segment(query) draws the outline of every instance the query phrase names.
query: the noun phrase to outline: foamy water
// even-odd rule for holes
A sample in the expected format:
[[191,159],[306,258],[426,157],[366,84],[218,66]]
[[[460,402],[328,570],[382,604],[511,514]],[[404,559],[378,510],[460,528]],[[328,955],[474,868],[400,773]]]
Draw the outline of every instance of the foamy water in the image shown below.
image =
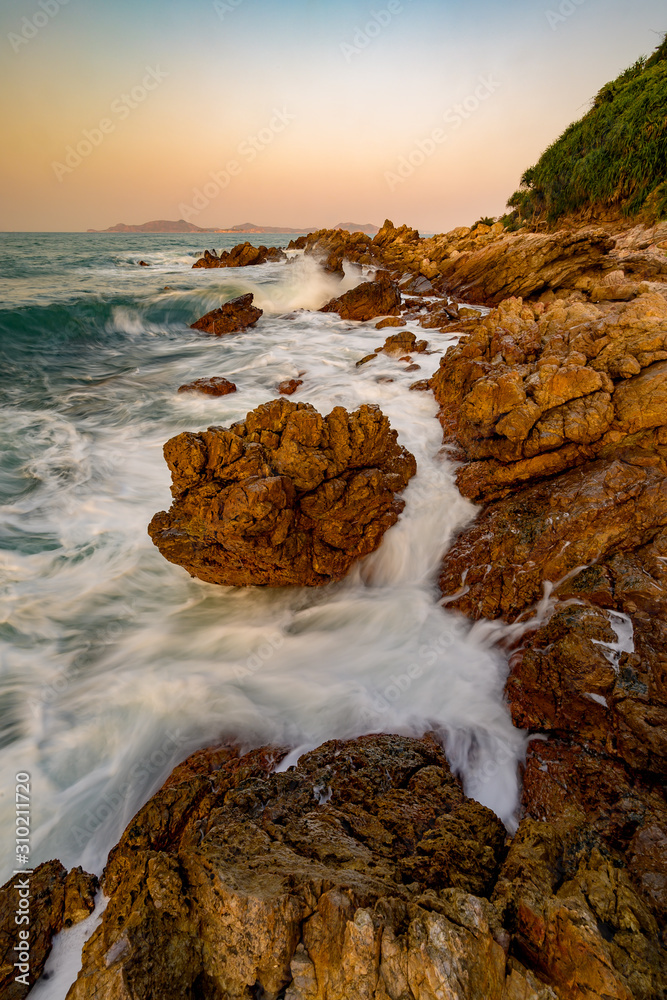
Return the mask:
[[[518,797],[517,763],[524,751],[524,736],[513,728],[502,696],[507,661],[494,645],[498,630],[475,629],[437,603],[436,570],[454,532],[476,514],[455,488],[431,394],[408,389],[413,380],[431,375],[451,338],[411,326],[429,341],[433,354],[413,356],[422,371],[406,372],[407,363],[382,356],[356,370],[355,363],[392,333],[311,311],[342,288],[305,259],[239,270],[191,271],[194,250],[131,251],[154,269],[138,269],[125,252],[78,270],[62,300],[75,332],[60,343],[54,357],[47,345],[37,351],[43,370],[17,392],[15,375],[4,412],[4,537],[0,558],[3,634],[2,671],[3,773],[30,772],[34,826],[31,862],[53,858],[97,872],[134,813],[187,754],[220,738],[233,738],[246,747],[276,742],[303,751],[331,738],[346,738],[368,732],[439,733],[467,792],[491,807],[512,828]],[[320,412],[377,402],[417,459],[418,472],[405,492],[406,510],[376,553],[361,562],[342,583],[318,589],[233,589],[204,584],[162,559],[145,532],[153,513],[170,505],[169,478],[161,447],[173,433],[233,422],[275,395],[278,382],[302,373],[304,384],[292,399],[311,402]],[[221,301],[250,289],[265,313],[254,330],[220,339],[199,336],[186,325]],[[218,399],[176,392],[180,383],[217,374],[237,382],[238,393]],[[3,879],[12,871],[13,785],[6,779],[0,813]],[[36,372],[35,344],[28,339],[13,356],[20,371]],[[355,285],[362,275],[355,268],[341,287]]]

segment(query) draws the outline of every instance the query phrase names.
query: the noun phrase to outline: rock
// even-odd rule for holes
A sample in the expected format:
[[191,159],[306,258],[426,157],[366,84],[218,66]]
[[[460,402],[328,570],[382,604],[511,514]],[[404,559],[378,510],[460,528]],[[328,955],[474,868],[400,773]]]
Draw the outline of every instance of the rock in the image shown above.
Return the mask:
[[387,327],[399,327],[404,325],[404,319],[400,317],[390,316],[379,321],[375,326],[376,329],[383,329]]
[[409,390],[420,391],[428,391],[430,388],[430,381],[427,379],[422,379],[417,381],[416,381],[409,386]]
[[473,618],[503,616],[511,621],[540,599],[543,581],[558,582],[569,573],[606,557],[617,551],[648,543],[667,523],[667,478],[657,469],[631,465],[619,460],[600,460],[580,469],[571,470],[543,484],[538,484],[488,506],[474,523],[463,530],[445,556],[441,578],[441,589],[451,605]]
[[191,328],[218,336],[242,331],[255,324],[264,312],[253,305],[253,293],[247,293],[226,303],[221,307],[209,312],[192,324]]
[[345,230],[321,230],[308,235],[305,246],[305,253],[315,257],[326,271],[341,278],[344,274],[343,261],[347,260],[356,263],[375,263],[375,259],[371,252],[371,240],[369,236],[360,232],[349,232]]
[[277,387],[277,391],[283,395],[292,395],[303,383],[303,379],[296,379],[283,380]]
[[304,235],[296,238],[290,241],[288,245],[288,249],[304,250],[307,244],[308,235]]
[[232,267],[240,267],[257,265],[269,262],[287,260],[286,254],[280,248],[261,246],[257,247],[247,241],[245,243],[237,245],[229,251],[222,251],[219,257],[215,252],[205,251],[204,256],[192,264],[193,268]]
[[340,296],[329,301],[320,311],[325,312],[337,312],[343,319],[365,321],[388,314],[398,314],[400,305],[400,293],[396,284],[383,274],[372,281],[364,282]]
[[552,737],[547,741],[530,742],[523,782],[523,802],[526,815],[557,827],[567,838],[568,868],[576,871],[577,855],[582,847],[594,845],[628,873],[639,896],[652,911],[662,928],[663,943],[667,945],[667,817],[667,803],[660,785],[644,779],[621,761],[613,759],[570,735],[564,739]]
[[523,233],[509,234],[497,239],[491,234],[493,241],[486,246],[462,253],[454,259],[442,260],[440,270],[448,289],[482,304],[495,304],[510,296],[526,297],[549,288],[571,288],[581,275],[593,269],[603,267],[605,258],[614,245],[614,241],[602,230],[582,230],[577,232],[563,231],[552,234]]
[[178,393],[191,392],[199,392],[215,396],[220,396],[232,393],[237,391],[237,386],[232,382],[223,377],[215,376],[197,379],[189,383],[182,385],[178,388]]
[[549,305],[529,306],[520,299],[508,299],[486,317],[467,327],[458,344],[448,350],[432,380],[432,388],[441,406],[440,417],[446,432],[474,462],[459,473],[458,484],[464,494],[475,499],[497,499],[529,482],[552,475],[600,456],[625,455],[627,449],[650,451],[653,459],[667,473],[667,456],[662,441],[667,445],[666,371],[659,363],[667,359],[667,302],[661,294],[643,294],[630,303],[593,304],[558,300]]
[[317,586],[341,579],[357,559],[377,549],[385,531],[395,523],[405,504],[396,497],[417,470],[413,456],[396,443],[396,433],[378,407],[365,405],[351,414],[338,406],[324,418],[308,404],[276,399],[259,407],[229,429],[213,427],[200,434],[182,433],[165,444],[165,458],[172,472],[174,501],[169,512],[156,513],[149,526],[149,535],[165,557],[204,581],[226,585]]
[[556,990],[558,996],[574,1000],[608,999],[635,1000],[658,997],[667,986],[667,963],[660,945],[657,922],[637,894],[626,874],[595,846],[584,845],[575,858],[568,857],[568,842],[554,826],[527,818],[522,823],[511,845],[492,898],[503,922],[512,935],[514,954]]
[[424,353],[428,348],[428,342],[424,340],[417,341],[415,333],[407,331],[402,331],[399,333],[388,337],[382,347],[376,350],[392,355],[397,355],[409,351],[417,353]]
[[[22,1000],[41,975],[50,952],[53,937],[63,929],[72,925],[87,917],[94,909],[94,899],[98,884],[97,878],[76,868],[68,873],[60,861],[50,861],[41,865],[30,875],[16,875],[0,889],[0,992],[4,1000]],[[25,971],[14,964],[20,961],[19,945],[26,939],[19,935],[28,930],[29,957],[28,986],[15,978]],[[20,891],[24,897],[27,889],[30,893],[28,911],[19,911]],[[28,912],[29,924],[16,924],[16,912]]]
[[505,830],[491,811],[464,797],[438,745],[431,740],[379,735],[343,742],[334,740],[301,757],[297,766],[278,774],[273,770],[285,751],[266,749],[239,756],[231,747],[200,752],[184,764],[137,815],[110,856],[103,881],[110,900],[100,926],[84,949],[83,968],[68,997],[73,1000],[112,996],[120,1000],[195,996],[325,998],[333,1000],[446,996],[463,1000],[503,1000],[507,941],[488,898],[504,853]]
[[148,263],[142,260],[141,259],[138,263],[139,266],[143,266],[146,267],[150,266]]
[[356,361],[355,367],[360,367],[365,364],[377,357],[377,353],[373,353],[365,356],[357,362]]
[[417,364],[410,364],[406,367],[405,371],[409,372],[416,371],[421,369],[421,366]]

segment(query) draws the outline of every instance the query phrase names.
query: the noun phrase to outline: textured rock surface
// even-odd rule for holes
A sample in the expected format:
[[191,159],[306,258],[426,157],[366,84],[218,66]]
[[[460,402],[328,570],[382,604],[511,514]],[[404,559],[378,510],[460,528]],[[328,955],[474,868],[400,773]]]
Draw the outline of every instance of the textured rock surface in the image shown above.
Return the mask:
[[428,349],[428,342],[424,340],[418,341],[414,333],[407,331],[403,331],[397,334],[389,336],[382,347],[376,350],[395,355],[405,354],[411,352],[422,353]]
[[180,386],[178,390],[179,393],[192,392],[198,392],[215,396],[220,396],[236,392],[237,388],[234,383],[220,376],[213,376],[211,377],[198,379]]
[[268,262],[286,260],[286,255],[280,248],[261,246],[257,247],[246,241],[245,243],[237,245],[229,251],[223,251],[218,256],[215,251],[205,251],[203,257],[199,259],[193,264],[193,268],[238,267],[262,264]]
[[282,395],[293,395],[303,383],[303,379],[293,378],[282,381],[277,387],[277,391]]
[[388,314],[398,314],[400,305],[400,293],[397,285],[386,274],[380,274],[375,280],[364,282],[340,296],[331,300],[321,308],[320,312],[337,312],[343,319],[365,321]]
[[553,234],[521,233],[507,235],[479,249],[464,252],[441,263],[439,269],[449,290],[462,294],[474,302],[495,304],[510,296],[528,296],[548,288],[573,287],[576,280],[589,271],[603,265],[605,255],[614,247],[614,240],[600,229],[573,233],[561,232]]
[[[22,1000],[40,976],[51,949],[51,943],[55,934],[87,917],[93,910],[97,879],[77,868],[69,872],[56,860],[40,865],[31,876],[16,875],[0,889],[0,994],[4,1000]],[[14,965],[20,960],[15,948],[22,943],[18,933],[27,928],[29,935],[29,987],[16,980],[16,976],[24,973]],[[16,924],[15,916],[19,908],[19,888],[24,893],[29,889],[29,910],[29,923]]]
[[183,433],[167,442],[164,455],[172,473],[174,502],[169,512],[156,513],[148,529],[152,539],[165,557],[207,582],[232,585],[317,586],[342,578],[357,559],[377,549],[385,531],[395,523],[405,503],[396,497],[416,471],[414,457],[396,443],[396,433],[378,407],[365,405],[351,414],[338,406],[324,418],[308,404],[276,399],[247,414],[246,420],[227,429],[214,426],[201,434]]
[[69,1000],[205,997],[218,1000],[249,1000],[253,997],[292,1000],[602,1000],[658,997],[665,981],[657,924],[628,879],[596,846],[579,844],[571,830],[525,819],[507,854],[504,829],[491,811],[464,797],[436,742],[395,736],[370,736],[347,742],[332,741],[301,757],[296,768],[273,773],[285,751],[264,749],[241,756],[230,746],[201,751],[185,762],[134,819],[109,858],[103,883],[110,900],[101,924],[84,949],[83,967]]
[[461,492],[475,499],[499,498],[524,484],[601,456],[623,455],[627,450],[651,452],[652,462],[667,472],[667,366],[661,363],[667,358],[667,300],[659,293],[642,294],[631,303],[609,303],[599,306],[569,299],[531,306],[518,299],[508,299],[481,321],[468,321],[462,328],[464,335],[456,346],[450,348],[430,383],[441,407],[441,419],[446,432],[472,461],[457,476]]
[[264,312],[253,304],[253,293],[247,293],[226,303],[221,307],[209,312],[192,324],[191,328],[218,336],[231,333],[240,332],[255,324]]
[[649,542],[667,523],[667,480],[660,470],[632,465],[620,460],[597,461],[531,487],[485,508],[477,520],[460,534],[445,556],[441,578],[441,589],[448,600],[459,594],[450,604],[472,617],[512,619],[538,601],[542,594],[543,581],[556,583],[572,572],[616,552]]

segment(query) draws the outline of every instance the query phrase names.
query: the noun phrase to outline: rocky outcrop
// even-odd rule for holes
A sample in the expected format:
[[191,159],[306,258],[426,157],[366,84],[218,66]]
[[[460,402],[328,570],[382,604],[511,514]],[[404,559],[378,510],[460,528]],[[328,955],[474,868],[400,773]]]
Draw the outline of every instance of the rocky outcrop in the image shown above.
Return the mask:
[[480,321],[468,321],[460,327],[464,335],[456,346],[449,349],[431,383],[441,407],[441,419],[446,430],[472,462],[459,472],[458,481],[461,492],[474,499],[498,498],[525,484],[599,457],[623,456],[629,450],[651,452],[652,462],[667,471],[663,441],[667,442],[667,367],[659,363],[667,359],[667,301],[660,293],[644,293],[633,301],[595,305],[570,299],[532,305],[510,298]]
[[428,342],[424,340],[418,341],[414,333],[407,331],[402,331],[399,333],[388,337],[382,347],[376,350],[392,355],[404,355],[411,352],[416,353],[424,353],[428,348]]
[[600,269],[604,262],[604,258],[614,246],[614,240],[601,230],[590,230],[573,233],[561,232],[553,234],[525,233],[509,234],[477,250],[461,253],[440,263],[439,270],[448,289],[464,295],[472,301],[487,304],[496,304],[510,296],[526,297],[548,289],[573,288],[576,281],[590,271]]
[[222,251],[220,255],[216,254],[215,250],[211,251],[206,250],[203,257],[197,260],[191,267],[196,268],[241,267],[263,264],[269,262],[282,261],[287,259],[286,255],[281,248],[261,246],[257,247],[246,241],[245,243],[237,245],[229,251]]
[[385,531],[395,523],[405,503],[396,497],[417,470],[413,456],[396,443],[396,433],[378,407],[365,405],[351,414],[339,406],[324,418],[309,405],[278,398],[249,413],[244,421],[227,429],[215,426],[200,434],[182,433],[165,444],[165,458],[172,472],[174,501],[169,511],[156,514],[149,526],[149,535],[165,557],[204,581],[228,585],[317,586],[341,579],[356,560],[378,548]]
[[299,387],[303,384],[303,380],[299,378],[293,378],[291,379],[287,379],[278,384],[277,391],[282,395],[291,395],[295,393]]
[[259,996],[276,1000],[428,1000],[443,997],[460,1000],[653,1000],[665,986],[665,963],[659,949],[659,927],[626,874],[600,844],[582,841],[572,812],[567,825],[524,819],[508,851],[503,827],[491,811],[464,796],[438,744],[430,738],[375,735],[348,741],[331,741],[299,758],[297,766],[275,772],[287,750],[268,747],[242,755],[231,745],[199,751],[182,764],[135,817],[109,858],[102,882],[109,901],[101,923],[85,947],[82,968],[68,1000],[110,996],[120,1000],[198,996],[244,1000]]
[[577,469],[526,489],[486,507],[475,522],[461,533],[445,556],[441,578],[441,588],[449,603],[471,617],[514,619],[537,602],[542,594],[544,580],[553,584],[572,573],[618,552],[649,543],[667,524],[667,480],[660,470],[608,459]]
[[255,324],[263,314],[262,310],[253,305],[253,293],[247,293],[228,302],[219,308],[209,312],[192,324],[191,328],[218,336],[242,331]]
[[[50,861],[39,866],[30,875],[16,875],[0,889],[0,993],[4,1000],[23,1000],[42,973],[50,951],[53,937],[62,930],[86,918],[92,912],[98,883],[96,877],[76,868],[68,872],[59,861]],[[27,914],[27,922],[21,918]]]
[[377,317],[399,313],[401,299],[398,287],[386,274],[381,273],[372,281],[364,282],[340,296],[331,300],[319,310],[323,312],[337,312],[343,319],[361,321],[367,321]]
[[197,392],[215,396],[220,396],[232,393],[237,391],[237,386],[232,382],[220,376],[212,376],[210,377],[197,379],[182,385],[178,389],[178,393],[193,392]]

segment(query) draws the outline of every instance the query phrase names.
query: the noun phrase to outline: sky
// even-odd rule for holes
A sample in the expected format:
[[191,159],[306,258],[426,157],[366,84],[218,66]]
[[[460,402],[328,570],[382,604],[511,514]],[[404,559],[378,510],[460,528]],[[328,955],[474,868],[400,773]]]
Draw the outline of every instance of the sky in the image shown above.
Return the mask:
[[14,0],[0,0],[0,83],[3,95],[0,231],[77,231],[152,220],[184,218],[198,226],[228,227],[241,223],[313,229],[348,222],[381,224],[385,218],[434,233],[502,213],[522,174],[572,121],[584,114],[600,87],[657,45],[667,26],[664,0],[363,0]]

